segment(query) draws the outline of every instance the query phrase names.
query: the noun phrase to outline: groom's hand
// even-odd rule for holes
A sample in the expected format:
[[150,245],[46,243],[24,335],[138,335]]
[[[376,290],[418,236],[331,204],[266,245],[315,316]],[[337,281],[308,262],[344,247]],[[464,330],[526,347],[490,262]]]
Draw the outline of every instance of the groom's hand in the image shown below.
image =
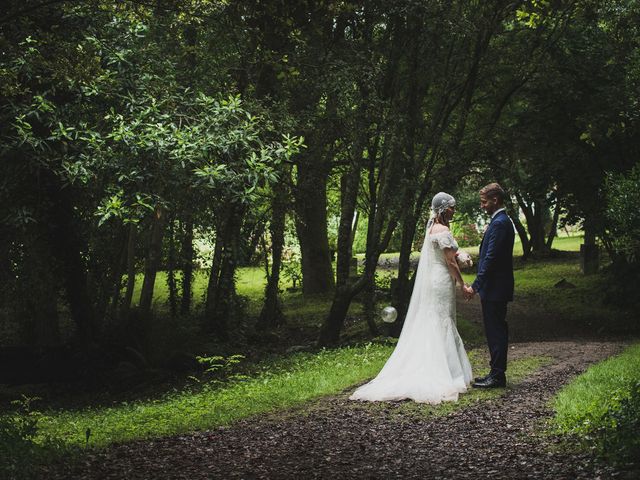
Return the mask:
[[463,288],[464,296],[467,301],[472,299],[475,294],[475,292],[472,287],[471,287],[468,285],[464,285]]

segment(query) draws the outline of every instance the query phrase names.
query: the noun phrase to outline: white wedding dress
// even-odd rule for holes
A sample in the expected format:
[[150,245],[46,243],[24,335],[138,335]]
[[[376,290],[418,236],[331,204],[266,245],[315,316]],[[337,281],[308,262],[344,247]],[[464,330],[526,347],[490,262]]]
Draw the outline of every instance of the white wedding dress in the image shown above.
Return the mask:
[[443,401],[456,401],[459,394],[467,391],[472,379],[471,366],[456,327],[456,308],[455,285],[447,267],[443,249],[449,247],[457,250],[458,246],[450,231],[446,230],[433,234],[427,233],[419,261],[415,283],[403,328],[396,347],[377,377],[359,388],[350,396],[350,400],[381,401],[411,399],[417,402],[437,404]]

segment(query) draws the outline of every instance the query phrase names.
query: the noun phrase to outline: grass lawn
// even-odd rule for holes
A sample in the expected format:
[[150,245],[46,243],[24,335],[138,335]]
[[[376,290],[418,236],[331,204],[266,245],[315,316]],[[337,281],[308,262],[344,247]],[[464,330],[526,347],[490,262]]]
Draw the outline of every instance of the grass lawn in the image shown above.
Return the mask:
[[[221,384],[204,385],[199,389],[179,391],[162,397],[115,405],[110,407],[45,412],[40,422],[40,436],[58,438],[67,446],[84,446],[86,429],[91,428],[90,446],[102,447],[114,443],[207,429],[253,415],[289,408],[319,397],[338,393],[377,374],[393,349],[393,344],[370,343],[365,345],[310,353],[299,353],[274,362],[258,364],[254,375]],[[463,395],[458,403],[447,402],[438,406],[405,404],[407,412],[426,414],[443,414],[472,403],[500,395],[504,390],[474,391]],[[532,357],[514,361],[510,365],[510,382],[516,383],[547,362],[544,357]],[[469,354],[475,369],[480,374],[485,373],[479,365],[486,362],[477,351]],[[360,408],[366,405],[354,403],[354,407]]]
[[[554,262],[550,270],[547,262],[532,263],[515,272],[518,290],[524,293],[540,292],[539,287],[543,287],[545,296],[548,292],[550,278],[562,278],[588,286],[597,281],[597,276],[586,277],[581,274],[576,259],[569,259],[563,262]],[[248,316],[257,316],[261,307],[266,283],[265,271],[260,267],[240,267],[237,273],[236,282],[238,294],[248,298]],[[295,315],[313,313],[321,306],[328,308],[331,297],[318,297],[304,300],[301,293],[284,291],[283,296],[285,312]],[[155,310],[167,310],[168,298],[167,273],[161,270],[156,277],[153,305]],[[193,290],[194,303],[197,308],[201,307],[207,289],[208,274],[207,270],[197,270],[194,275]],[[560,237],[555,239],[553,249],[565,251],[578,251],[583,237]],[[133,303],[138,304],[142,282],[142,274],[137,274],[134,292]],[[384,277],[393,278],[396,274],[395,268],[388,271],[381,269],[379,276],[382,280]],[[399,253],[382,253],[381,262],[396,258]],[[514,256],[522,256],[522,246],[517,240],[514,247]],[[463,248],[473,255],[477,255],[479,246]],[[281,288],[286,289],[292,285],[283,278]],[[412,252],[412,258],[419,258],[419,252]],[[465,280],[473,279],[473,275],[466,274]],[[357,258],[364,258],[364,254],[357,254]],[[180,272],[176,272],[176,277],[180,279]]]
[[574,435],[590,448],[594,448],[603,455],[615,458],[622,458],[634,455],[640,455],[640,438],[637,433],[640,426],[640,344],[634,344],[621,354],[598,363],[576,378],[556,395],[552,402],[555,414],[551,424],[556,432]]
[[608,411],[619,406],[622,399],[629,395],[630,387],[635,384],[640,382],[640,343],[630,347],[621,354],[603,361],[591,367],[559,392],[553,400],[553,407],[555,411],[554,423],[562,432],[573,433],[578,432],[585,433],[598,428],[603,417]]

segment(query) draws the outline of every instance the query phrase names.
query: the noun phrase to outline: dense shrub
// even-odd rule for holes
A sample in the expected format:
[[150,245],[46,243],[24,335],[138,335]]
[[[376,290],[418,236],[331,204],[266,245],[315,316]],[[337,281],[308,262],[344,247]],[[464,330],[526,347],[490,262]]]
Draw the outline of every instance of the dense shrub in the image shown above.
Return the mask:
[[605,241],[618,261],[640,268],[640,211],[638,207],[640,203],[640,162],[626,174],[609,174],[605,183],[606,209],[606,224]]
[[608,174],[605,185],[606,208],[605,212],[606,228],[602,235],[603,242],[613,261],[609,271],[609,280],[605,289],[606,296],[605,300],[607,304],[622,305],[629,307],[640,304],[640,300],[635,292],[636,286],[640,280],[640,208],[640,164],[638,164],[626,174]]

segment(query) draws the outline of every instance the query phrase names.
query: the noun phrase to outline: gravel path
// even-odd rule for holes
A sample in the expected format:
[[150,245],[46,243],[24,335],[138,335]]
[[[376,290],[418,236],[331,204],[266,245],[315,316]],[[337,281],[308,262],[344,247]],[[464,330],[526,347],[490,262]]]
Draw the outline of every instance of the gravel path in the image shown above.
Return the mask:
[[83,463],[71,470],[67,466],[46,472],[46,478],[127,479],[202,479],[206,478],[235,479],[287,479],[291,478],[346,479],[393,478],[456,479],[586,479],[635,478],[632,473],[618,472],[591,459],[588,455],[563,453],[554,448],[554,439],[540,436],[535,433],[541,422],[551,416],[547,401],[560,387],[591,364],[618,352],[625,346],[620,342],[572,342],[518,343],[510,352],[512,358],[533,355],[551,355],[555,361],[519,384],[508,388],[503,397],[482,402],[443,417],[422,417],[415,415],[393,415],[398,403],[387,403],[377,408],[364,408],[347,400],[348,392],[315,402],[303,409],[241,421],[233,426],[200,433],[117,446],[101,452],[88,455]]

